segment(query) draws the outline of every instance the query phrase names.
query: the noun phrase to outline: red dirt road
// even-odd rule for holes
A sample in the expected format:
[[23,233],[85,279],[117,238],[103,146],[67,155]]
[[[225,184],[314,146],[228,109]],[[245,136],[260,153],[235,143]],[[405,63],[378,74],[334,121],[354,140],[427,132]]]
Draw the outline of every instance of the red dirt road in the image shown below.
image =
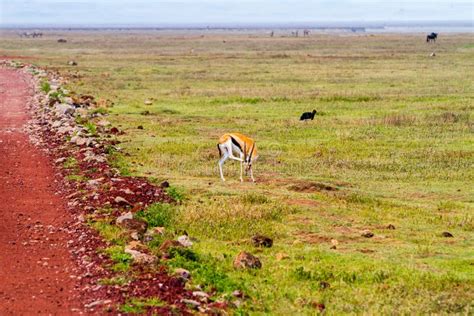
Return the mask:
[[32,93],[26,76],[17,71],[0,67],[0,315],[35,315],[39,314],[66,315],[74,314],[72,309],[79,306],[79,301],[72,299],[75,295],[74,263],[67,248],[68,235],[61,230],[71,219],[65,206],[65,201],[55,193],[54,169],[42,152],[29,143],[28,136],[21,129],[28,119],[26,105]]

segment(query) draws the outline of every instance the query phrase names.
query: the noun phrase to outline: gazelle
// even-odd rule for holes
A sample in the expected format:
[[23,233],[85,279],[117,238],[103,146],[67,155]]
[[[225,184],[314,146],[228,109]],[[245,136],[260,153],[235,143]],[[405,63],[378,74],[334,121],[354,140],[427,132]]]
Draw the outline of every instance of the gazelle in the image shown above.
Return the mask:
[[258,157],[256,145],[254,140],[240,133],[226,133],[219,138],[219,142],[217,146],[219,151],[220,157],[218,164],[222,181],[225,181],[222,168],[225,161],[229,158],[240,162],[240,181],[243,182],[243,167],[245,164],[245,172],[250,174],[252,181],[255,182],[252,169],[252,164]]

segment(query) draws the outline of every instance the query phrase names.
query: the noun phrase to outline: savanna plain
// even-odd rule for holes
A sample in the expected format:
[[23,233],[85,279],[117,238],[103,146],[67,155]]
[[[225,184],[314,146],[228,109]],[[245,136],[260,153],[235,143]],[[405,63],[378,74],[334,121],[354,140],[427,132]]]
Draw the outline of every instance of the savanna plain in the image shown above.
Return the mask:
[[[234,303],[232,312],[238,314],[425,314],[474,314],[474,126],[472,114],[474,107],[474,42],[472,34],[441,34],[436,43],[426,43],[424,34],[313,34],[305,39],[248,32],[221,33],[206,31],[181,32],[159,31],[65,31],[54,30],[37,39],[19,38],[13,31],[1,34],[0,55],[27,58],[23,60],[58,72],[69,80],[67,89],[76,93],[93,95],[104,101],[107,120],[122,131],[120,149],[110,153],[116,167],[125,175],[144,176],[157,183],[167,180],[172,184],[168,191],[179,203],[155,205],[140,214],[150,225],[165,226],[167,236],[150,242],[151,251],[157,251],[162,240],[184,231],[195,241],[191,249],[179,251],[165,264],[188,269],[193,276],[190,285],[213,291],[215,299],[226,298]],[[217,141],[221,134],[234,131],[244,133],[255,139],[260,156],[254,165],[256,183],[239,181],[239,164],[228,160],[224,167],[226,183],[219,180]],[[119,277],[104,282],[126,282],[134,276],[129,273],[130,259],[124,252],[125,235],[116,227],[90,217],[89,223],[111,242],[106,250],[114,260]],[[233,259],[242,249],[260,257],[262,269],[240,270],[233,268]],[[123,312],[140,313],[144,305],[160,302],[131,297],[129,303],[122,308]],[[273,238],[272,248],[255,248],[250,239],[258,233]],[[299,122],[301,112],[318,110],[313,121]],[[236,289],[245,294],[244,300],[231,298]],[[96,121],[86,123],[93,132]],[[57,43],[58,38],[66,38],[68,43]],[[77,66],[67,65],[70,60],[77,61]]]

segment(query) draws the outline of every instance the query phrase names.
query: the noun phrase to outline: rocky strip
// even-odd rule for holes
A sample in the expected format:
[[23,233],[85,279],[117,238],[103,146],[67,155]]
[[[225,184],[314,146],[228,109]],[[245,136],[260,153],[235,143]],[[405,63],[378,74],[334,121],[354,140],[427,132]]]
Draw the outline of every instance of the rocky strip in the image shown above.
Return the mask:
[[[141,241],[148,232],[146,227],[139,227],[143,224],[133,220],[133,214],[154,203],[173,202],[163,189],[142,178],[121,176],[119,171],[109,164],[109,153],[120,150],[115,135],[121,132],[107,121],[102,103],[95,101],[94,96],[76,95],[63,88],[65,80],[58,75],[27,64],[8,61],[0,61],[0,65],[17,68],[31,76],[36,93],[29,107],[32,118],[26,128],[32,143],[43,150],[55,163],[57,172],[56,177],[62,185],[57,194],[67,197],[69,210],[75,219],[64,229],[70,237],[67,245],[80,270],[74,276],[80,287],[78,291],[83,308],[76,311],[101,314],[105,311],[114,314],[119,314],[118,307],[132,297],[150,298],[157,297],[168,305],[148,307],[146,313],[168,314],[175,313],[187,315],[198,311],[202,313],[219,313],[225,305],[209,301],[207,294],[202,292],[197,297],[193,291],[185,288],[186,279],[181,276],[170,276],[166,268],[159,263],[159,259],[150,254]],[[131,274],[134,278],[122,285],[107,285],[100,282],[105,279],[111,279],[117,274],[106,267],[112,265],[110,258],[100,250],[110,245],[87,225],[87,221],[105,219],[109,221],[112,215],[112,224],[123,225],[130,230],[130,240],[134,240],[124,250],[134,258]],[[103,213],[104,208],[108,210],[107,217]],[[92,120],[95,124],[89,124]]]

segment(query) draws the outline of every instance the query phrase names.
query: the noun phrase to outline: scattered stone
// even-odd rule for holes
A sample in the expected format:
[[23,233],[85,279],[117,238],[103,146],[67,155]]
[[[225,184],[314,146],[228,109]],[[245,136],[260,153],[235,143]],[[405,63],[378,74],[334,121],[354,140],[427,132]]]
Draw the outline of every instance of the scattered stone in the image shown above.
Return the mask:
[[256,247],[265,247],[269,248],[272,247],[273,243],[273,241],[271,238],[261,235],[258,234],[252,237],[252,239],[253,245]]
[[181,243],[175,240],[165,240],[161,245],[159,249],[162,253],[168,253],[168,251],[172,248],[183,247]]
[[201,303],[195,300],[187,299],[181,299],[181,303],[182,302],[188,305],[194,307],[192,308],[196,308],[200,306],[201,304]]
[[232,292],[232,295],[235,297],[242,298],[244,297],[243,292],[239,290],[236,290]]
[[92,179],[87,181],[87,185],[90,187],[94,187],[97,188],[99,186],[102,179],[103,178],[98,178],[100,179]]
[[157,259],[155,256],[140,252],[140,251],[135,250],[131,249],[127,246],[124,252],[131,255],[134,262],[138,264],[151,264],[157,261]]
[[66,157],[62,157],[55,160],[56,165],[57,164],[59,164],[64,162],[68,159]]
[[148,99],[144,101],[144,104],[147,105],[151,105],[154,103],[150,100]]
[[370,230],[364,230],[363,232],[362,230],[361,236],[367,238],[372,238],[374,236],[374,232],[373,234]]
[[450,238],[454,237],[452,233],[445,231],[446,232],[442,232],[441,236],[446,238]]
[[140,125],[136,127],[138,128],[136,129],[142,130],[145,128],[141,125]]
[[100,120],[100,121],[96,123],[96,125],[102,127],[106,127],[112,124],[109,121],[105,120]]
[[77,66],[78,65],[76,61],[73,60],[69,60],[71,61],[68,61],[68,65],[73,66]]
[[113,302],[110,300],[98,300],[84,305],[85,308],[88,309],[92,308],[96,306],[109,304]]
[[289,259],[289,255],[285,253],[277,253],[276,256],[276,260],[279,261],[287,259]]
[[182,235],[177,238],[177,241],[184,247],[190,247],[194,244],[193,243],[187,235]]
[[235,259],[233,264],[235,268],[241,268],[248,269],[246,268],[255,269],[259,269],[263,266],[262,265],[259,259],[251,254],[244,251],[243,251],[239,253]]
[[147,222],[144,221],[139,219],[131,218],[133,219],[125,218],[118,225],[127,229],[133,232],[137,232],[140,236],[143,236],[147,230],[148,226]]
[[128,195],[134,195],[134,192],[128,188],[124,188],[126,189],[122,189],[121,191]]
[[120,225],[123,221],[129,219],[129,220],[133,219],[133,214],[132,212],[128,212],[124,214],[123,214],[116,219],[116,224]]
[[60,43],[67,43],[67,40],[65,39],[58,39],[57,42]]
[[433,51],[430,55],[430,57],[435,57],[436,55],[435,51],[434,53]]
[[165,227],[155,227],[150,231],[155,234],[164,235],[165,231]]
[[311,302],[311,306],[316,309],[320,311],[321,312],[323,312],[325,309],[325,305],[323,303],[315,302]]
[[396,228],[393,224],[390,224],[386,226],[386,229],[393,230],[397,229]]
[[60,103],[55,105],[55,110],[58,115],[73,115],[75,111],[75,107],[71,105],[64,103]]
[[243,303],[242,301],[243,300],[237,299],[233,301],[232,302],[235,308],[239,308],[241,307]]
[[112,127],[109,132],[112,134],[119,134],[120,132],[118,128],[114,127]]
[[119,196],[117,196],[114,200],[115,203],[121,205],[132,205],[131,203],[124,198]]
[[160,184],[161,188],[166,188],[170,187],[170,185],[168,181],[164,181]]
[[174,272],[176,273],[174,274],[183,280],[187,281],[188,280],[191,278],[191,275],[189,271],[185,269],[181,268],[176,268]]
[[193,291],[192,294],[194,296],[202,298],[208,298],[209,296],[206,292],[200,291]]

